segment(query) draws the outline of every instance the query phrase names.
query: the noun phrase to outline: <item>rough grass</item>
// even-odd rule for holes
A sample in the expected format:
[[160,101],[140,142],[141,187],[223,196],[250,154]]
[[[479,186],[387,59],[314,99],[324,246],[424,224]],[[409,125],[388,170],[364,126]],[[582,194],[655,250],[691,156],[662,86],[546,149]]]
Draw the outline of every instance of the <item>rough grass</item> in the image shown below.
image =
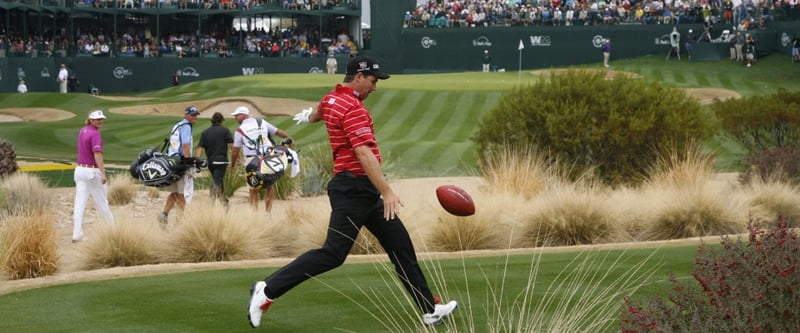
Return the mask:
[[486,157],[481,163],[480,174],[486,181],[486,191],[502,193],[506,192],[519,194],[526,198],[534,197],[546,189],[547,185],[557,174],[557,169],[546,163],[546,156],[540,151],[532,147],[516,148],[504,146],[504,148],[489,152]]
[[204,201],[186,210],[178,217],[176,225],[168,230],[167,244],[169,252],[164,260],[171,262],[201,262],[226,261],[266,258],[283,255],[295,237],[291,229],[282,227],[273,219],[266,218],[264,214],[238,206],[231,206],[228,210],[220,204]]
[[154,224],[145,224],[129,215],[116,215],[116,224],[104,223],[92,229],[91,237],[79,249],[79,267],[84,270],[89,270],[113,267],[143,265],[159,263],[161,255],[165,252],[164,246],[164,236]]
[[138,188],[138,185],[134,183],[130,175],[121,173],[114,173],[108,181],[108,196],[109,204],[113,206],[123,206],[132,202]]
[[740,200],[735,200],[735,196],[725,195],[733,192],[731,188],[715,185],[711,180],[714,172],[713,157],[702,152],[698,146],[681,153],[673,153],[659,160],[650,173],[638,200],[642,202],[659,202],[650,208],[645,217],[646,224],[637,238],[641,240],[659,240],[738,233],[744,231],[744,219],[741,213],[744,207]]
[[750,217],[754,223],[769,225],[773,225],[777,223],[779,216],[783,216],[790,227],[796,227],[800,226],[800,190],[792,184],[773,180],[768,180],[754,179],[738,192],[746,203]]
[[472,194],[474,200],[478,206],[473,216],[461,217],[451,215],[443,211],[439,211],[436,222],[426,228],[428,233],[426,239],[427,250],[452,252],[453,251],[494,249],[501,249],[510,247],[510,240],[515,232],[514,228],[517,220],[521,218],[520,208],[529,205],[530,201],[515,193],[500,193],[494,192],[489,194],[478,191]]
[[30,174],[17,172],[10,176],[5,178],[0,183],[0,192],[4,193],[4,207],[7,212],[12,215],[29,215],[41,213],[48,211],[52,204],[52,194],[47,190],[47,186],[42,182],[40,178]]
[[521,222],[520,231],[520,237],[514,240],[517,247],[557,246],[570,245],[610,243],[629,239],[619,222],[620,216],[618,208],[610,203],[605,189],[595,184],[580,182],[563,182],[552,187],[533,201],[529,207],[523,208],[530,212],[526,219]]
[[43,211],[39,211],[29,214],[8,216],[2,224],[0,238],[0,266],[8,279],[14,280],[40,277],[52,275],[59,270],[58,258],[57,234],[56,225],[53,216]]

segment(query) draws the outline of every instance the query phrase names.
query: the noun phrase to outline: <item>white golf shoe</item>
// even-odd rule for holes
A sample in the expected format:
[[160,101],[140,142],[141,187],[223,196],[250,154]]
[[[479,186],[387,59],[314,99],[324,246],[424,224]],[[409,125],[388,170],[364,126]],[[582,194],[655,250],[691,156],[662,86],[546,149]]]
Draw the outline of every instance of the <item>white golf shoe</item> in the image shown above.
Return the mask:
[[259,327],[263,313],[267,312],[273,301],[268,298],[264,293],[264,289],[266,286],[266,282],[262,281],[257,281],[253,286],[251,290],[251,297],[248,309],[248,317],[250,324],[253,328]]
[[458,305],[456,301],[453,300],[445,304],[436,304],[434,308],[434,312],[425,314],[422,316],[424,324],[431,326],[439,325],[454,311],[455,311]]

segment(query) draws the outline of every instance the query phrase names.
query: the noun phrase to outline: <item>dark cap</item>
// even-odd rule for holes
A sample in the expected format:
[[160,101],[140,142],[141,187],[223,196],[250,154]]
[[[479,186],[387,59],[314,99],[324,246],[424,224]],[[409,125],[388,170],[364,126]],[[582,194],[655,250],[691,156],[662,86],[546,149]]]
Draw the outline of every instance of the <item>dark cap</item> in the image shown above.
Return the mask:
[[354,75],[360,72],[362,72],[366,74],[370,74],[380,79],[387,79],[391,76],[385,73],[386,72],[381,71],[380,66],[374,58],[363,56],[359,56],[349,61],[347,68],[346,75]]
[[199,110],[197,108],[193,106],[190,106],[186,108],[184,112],[186,114],[192,115],[196,115],[199,114]]

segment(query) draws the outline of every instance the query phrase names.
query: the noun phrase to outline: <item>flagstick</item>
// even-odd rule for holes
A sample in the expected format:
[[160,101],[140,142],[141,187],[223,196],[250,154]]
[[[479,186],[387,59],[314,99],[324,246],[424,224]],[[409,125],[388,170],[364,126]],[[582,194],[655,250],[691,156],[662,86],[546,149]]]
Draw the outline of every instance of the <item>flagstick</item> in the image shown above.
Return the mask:
[[519,64],[518,77],[518,81],[521,81],[521,65],[522,49],[519,49]]
[[524,47],[522,40],[521,39],[518,47],[519,55],[518,75],[518,82],[521,81],[521,71],[522,55],[522,51]]

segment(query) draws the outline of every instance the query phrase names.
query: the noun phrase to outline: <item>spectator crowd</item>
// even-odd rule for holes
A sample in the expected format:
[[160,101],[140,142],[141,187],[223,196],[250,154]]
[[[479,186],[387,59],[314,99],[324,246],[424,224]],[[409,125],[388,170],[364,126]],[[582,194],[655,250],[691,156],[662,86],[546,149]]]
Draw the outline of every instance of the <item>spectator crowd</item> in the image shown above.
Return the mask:
[[737,1],[735,6],[733,0],[489,0],[431,0],[406,12],[404,16],[404,27],[409,28],[436,27],[474,27],[478,26],[583,25],[616,24],[671,24],[707,22],[714,24],[722,22],[736,26],[744,23],[748,26],[766,27],[767,22],[773,19],[773,12],[778,11],[784,12],[798,10],[798,0],[747,0]]

